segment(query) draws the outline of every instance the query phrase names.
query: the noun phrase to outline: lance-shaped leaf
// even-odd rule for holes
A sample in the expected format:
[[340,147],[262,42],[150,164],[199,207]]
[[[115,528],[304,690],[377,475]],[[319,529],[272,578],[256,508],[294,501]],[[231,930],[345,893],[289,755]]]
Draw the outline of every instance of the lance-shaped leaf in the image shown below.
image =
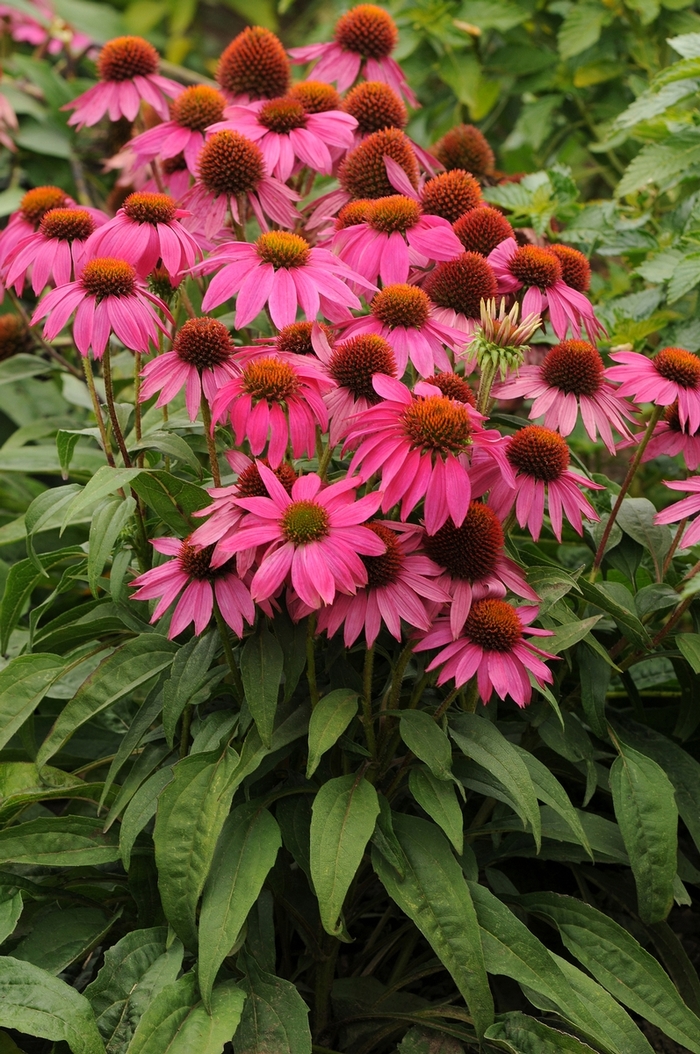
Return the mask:
[[619,742],[620,754],[611,767],[610,782],[616,818],[629,856],[637,890],[639,915],[646,923],[655,923],[665,919],[673,903],[673,882],[677,865],[677,824],[678,816],[673,787],[664,770],[652,759]]
[[381,854],[373,847],[371,863],[390,896],[404,913],[412,920],[428,941],[441,962],[449,972],[467,1004],[480,1037],[493,1022],[493,1003],[488,983],[477,918],[471,896],[462,871],[453,854],[445,837],[436,826],[419,818],[395,813],[393,819],[394,831],[406,858],[403,880]]
[[348,939],[340,916],[347,891],[358,869],[368,842],[372,835],[379,810],[377,794],[373,786],[364,779],[351,774],[330,780],[321,787],[313,802],[310,838],[310,866],[313,885],[318,899],[321,921],[327,932],[342,939]]
[[400,732],[402,740],[412,753],[428,767],[437,779],[448,780],[453,779],[451,771],[452,752],[449,740],[443,731],[426,712],[418,710],[407,710],[401,713],[400,724]]
[[204,890],[199,927],[199,950],[198,983],[205,1004],[209,1009],[212,989],[219,968],[232,947],[247,918],[249,912],[259,895],[266,877],[273,866],[282,841],[279,826],[271,814],[257,803],[251,802],[238,807],[227,817],[218,840],[209,878]]
[[33,712],[53,682],[60,676],[65,664],[64,660],[55,655],[31,654],[12,659],[0,673],[0,748],[4,747],[9,740]]
[[593,1048],[570,1034],[552,1028],[541,1021],[518,1012],[513,1012],[505,1015],[487,1030],[485,1038],[496,1042],[498,1049],[506,1050],[512,1054],[594,1054]]
[[242,650],[240,668],[247,702],[264,746],[270,746],[284,664],[284,658],[282,649],[278,642],[267,629],[263,621],[259,631],[247,640]]
[[229,810],[234,790],[232,777],[238,763],[238,754],[228,748],[222,755],[215,752],[192,755],[182,760],[173,768],[173,778],[159,797],[154,833],[155,855],[161,899],[166,917],[187,947],[197,946],[196,908],[210,869],[218,837]]
[[164,987],[155,997],[142,1015],[128,1049],[128,1054],[195,1054],[221,1054],[224,1046],[232,1037],[238,1026],[246,994],[234,983],[229,981],[215,988],[210,1015],[198,995],[194,973],[188,973],[175,982]]
[[308,740],[309,744],[306,778],[310,779],[317,767],[323,754],[334,745],[356,715],[358,707],[358,696],[356,692],[342,688],[331,692],[320,700],[312,712],[309,724]]
[[0,1027],[11,1028],[27,1034],[54,1041],[65,1041],[74,1054],[104,1054],[104,1046],[96,1025],[90,1004],[86,998],[69,985],[36,966],[11,957],[2,957],[0,961]]
[[435,821],[448,837],[458,855],[462,855],[464,843],[462,810],[453,784],[436,778],[427,767],[422,766],[411,769],[409,780],[409,788],[417,802],[431,818]]
[[311,1054],[312,1042],[308,1021],[308,1008],[294,984],[262,970],[252,955],[242,950],[238,957],[237,964],[244,973],[244,979],[239,984],[247,996],[239,1026],[234,1038],[234,1049],[242,1054],[305,1054]]
[[67,815],[30,820],[0,831],[0,864],[8,863],[38,866],[64,867],[95,866],[113,862],[119,858],[116,832],[103,833],[101,822],[86,816]]

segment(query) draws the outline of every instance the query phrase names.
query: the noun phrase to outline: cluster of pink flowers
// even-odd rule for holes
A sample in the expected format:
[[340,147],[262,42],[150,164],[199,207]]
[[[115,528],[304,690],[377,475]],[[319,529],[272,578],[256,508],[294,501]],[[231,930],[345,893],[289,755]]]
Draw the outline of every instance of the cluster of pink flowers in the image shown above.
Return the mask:
[[[152,545],[166,560],[135,579],[135,599],[157,601],[153,621],[171,612],[168,635],[203,631],[216,614],[241,637],[260,609],[268,618],[284,607],[294,620],[313,615],[316,632],[372,647],[382,631],[434,653],[427,668],[460,687],[474,677],[484,702],[494,693],[527,705],[535,684],[552,682],[547,654],[533,645],[539,600],[523,569],[505,554],[505,531],[516,522],[537,541],[546,524],[561,542],[565,521],[578,533],[599,515],[584,492],[603,488],[571,468],[567,439],[579,420],[593,442],[599,436],[609,451],[630,442],[637,409],[628,397],[670,407],[648,451],[684,453],[692,469],[700,463],[700,359],[680,349],[665,349],[654,359],[621,352],[607,370],[594,343],[604,331],[586,294],[591,273],[584,255],[568,246],[531,244],[483,200],[477,174],[458,164],[440,165],[446,150],[420,151],[404,133],[408,105],[418,105],[393,57],[397,29],[385,10],[363,3],[339,19],[333,42],[294,50],[293,63],[316,62],[307,78],[292,85],[290,60],[274,33],[249,27],[224,51],[217,74],[218,86],[183,87],[160,75],[158,55],[148,42],[130,36],[107,43],[97,58],[98,83],[67,106],[78,129],[106,118],[133,121],[145,103],[161,122],[135,135],[114,162],[131,188],[114,218],[77,203],[52,186],[30,190],[0,238],[0,279],[18,293],[41,295],[32,317],[50,341],[70,322],[79,353],[100,359],[114,336],[126,349],[153,355],[143,369],[139,397],[164,408],[182,393],[191,422],[201,416],[214,441],[236,444],[224,453],[232,476],[213,488],[200,525],[186,538],[157,538]],[[505,435],[490,421],[489,361],[501,367],[492,398],[530,400],[530,425]],[[540,325],[557,339],[539,365],[517,366],[515,353]],[[178,324],[176,289],[185,281],[202,313]],[[337,176],[338,188],[311,200],[316,174]],[[234,310],[235,334],[209,313]],[[680,517],[700,509],[700,495],[679,503]],[[257,321],[268,336],[255,341],[247,329]]]

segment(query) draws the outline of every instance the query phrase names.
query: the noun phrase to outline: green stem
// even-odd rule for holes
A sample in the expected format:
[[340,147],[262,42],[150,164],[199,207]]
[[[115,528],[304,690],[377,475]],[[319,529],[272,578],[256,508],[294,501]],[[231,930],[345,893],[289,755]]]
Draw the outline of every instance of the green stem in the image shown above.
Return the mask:
[[312,709],[319,703],[319,695],[316,676],[315,653],[315,640],[316,616],[313,612],[309,617],[308,624],[306,642],[306,651],[307,663],[306,672]]
[[105,455],[108,463],[111,467],[115,467],[115,462],[103,416],[101,406],[95,385],[91,359],[89,355],[82,358],[86,382],[91,396],[94,412],[97,422]]
[[240,673],[235,658],[231,644],[229,628],[224,619],[219,608],[217,601],[214,598],[213,610],[223,647],[224,652],[231,674],[235,694],[239,702],[243,701],[245,697],[244,689]]
[[105,349],[102,362],[107,406],[113,433],[120,451],[125,467],[131,467],[131,462],[116,412],[111,367],[111,356],[109,343]]
[[679,545],[688,522],[688,516],[680,521],[676,532],[663,564],[661,577],[661,581],[663,581],[670,566],[674,555]]
[[211,412],[204,391],[202,390],[200,406],[202,416],[204,432],[206,440],[212,476],[214,484],[217,488],[221,486],[221,479],[217,454],[215,437],[213,433],[212,425]]
[[491,389],[495,380],[498,369],[498,363],[494,361],[487,361],[481,367],[481,375],[479,388],[477,396],[476,408],[479,413],[487,415],[490,408],[490,397]]
[[410,641],[400,654],[395,667],[392,678],[392,683],[389,698],[387,704],[387,709],[395,709],[398,707],[404,674],[407,666],[412,656],[416,641]]
[[457,696],[460,690],[459,688],[455,687],[442,702],[433,717],[436,722],[442,717]]
[[619,492],[614,506],[605,527],[596,552],[591,573],[591,581],[593,581],[602,562],[609,537],[623,501],[636,474],[646,448],[652,436],[655,427],[664,412],[664,407],[657,406],[653,410],[644,435],[631,462]]
[[373,723],[372,704],[372,688],[374,661],[374,645],[366,650],[365,657],[363,679],[363,721],[368,747],[373,758],[376,758],[377,748]]

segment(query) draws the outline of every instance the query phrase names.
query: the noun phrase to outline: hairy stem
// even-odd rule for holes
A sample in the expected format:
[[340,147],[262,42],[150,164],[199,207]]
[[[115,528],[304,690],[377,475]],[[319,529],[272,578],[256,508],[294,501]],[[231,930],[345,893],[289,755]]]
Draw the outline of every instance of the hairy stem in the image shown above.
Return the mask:
[[85,356],[82,360],[86,382],[89,390],[93,405],[93,408],[101,438],[102,444],[108,464],[112,467],[115,467],[115,462],[105,423],[99,398],[95,387],[95,383],[91,360],[89,356]]
[[107,406],[113,433],[121,454],[125,467],[131,467],[131,461],[126,446],[124,438],[118,419],[115,405],[111,365],[111,356],[109,343],[105,349],[102,362]]
[[221,487],[221,479],[217,454],[215,437],[213,433],[211,414],[208,402],[203,390],[202,391],[200,406],[202,416],[204,432],[207,444],[208,453],[213,481],[216,488]]

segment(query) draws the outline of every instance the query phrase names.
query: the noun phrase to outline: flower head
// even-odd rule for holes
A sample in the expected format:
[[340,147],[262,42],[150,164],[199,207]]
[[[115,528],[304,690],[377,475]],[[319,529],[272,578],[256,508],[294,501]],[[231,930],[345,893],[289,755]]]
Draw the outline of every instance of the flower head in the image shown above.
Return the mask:
[[181,85],[159,74],[159,56],[154,47],[141,37],[126,36],[113,39],[103,46],[97,61],[99,83],[66,105],[62,109],[75,111],[68,120],[68,125],[75,125],[79,128],[96,124],[106,113],[113,122],[123,117],[130,121],[135,119],[142,101],[148,103],[164,121],[168,116],[167,98],[173,99],[183,90]]
[[327,631],[330,638],[342,627],[345,646],[351,647],[362,632],[368,648],[373,646],[383,624],[395,639],[401,640],[401,621],[416,629],[427,630],[432,624],[425,600],[432,605],[443,605],[450,597],[435,581],[440,569],[420,550],[423,530],[411,524],[410,528],[389,521],[371,521],[366,526],[384,542],[386,548],[383,554],[362,557],[367,573],[367,585],[361,588],[352,596],[338,595],[333,603],[319,612],[317,627],[318,632]]
[[247,351],[241,356],[235,354],[231,361],[240,368],[240,375],[224,384],[217,393],[211,410],[214,423],[229,414],[236,444],[240,446],[246,439],[253,455],[260,455],[267,445],[267,457],[272,470],[280,465],[291,442],[293,457],[312,456],[315,450],[316,427],[327,430],[329,416],[322,396],[333,384],[311,359],[265,351],[254,357]]
[[135,351],[148,352],[150,343],[156,343],[158,327],[168,336],[168,332],[158,313],[158,309],[172,325],[173,319],[165,304],[147,290],[132,266],[123,260],[108,258],[97,258],[87,262],[76,280],[57,287],[44,296],[33,315],[32,325],[45,317],[44,338],[50,340],[57,336],[75,310],[73,335],[77,348],[85,357],[91,348],[95,358],[102,358],[110,333],[114,332],[125,347]]
[[513,607],[500,598],[485,598],[475,602],[472,606],[461,636],[453,641],[448,618],[439,619],[416,647],[416,651],[442,648],[428,666],[427,671],[439,668],[438,685],[454,678],[456,687],[462,687],[476,674],[479,694],[484,703],[488,703],[494,691],[502,700],[510,696],[522,708],[532,700],[532,688],[528,674],[532,674],[540,686],[553,683],[553,675],[542,659],[556,658],[525,640],[525,634],[544,636],[550,635],[550,631],[531,628],[530,623],[538,616],[538,608],[530,606]]
[[562,278],[565,284],[581,293],[586,293],[590,287],[591,271],[590,264],[583,253],[573,247],[563,244],[553,244],[547,247],[554,253],[559,260],[562,270]]
[[412,106],[418,106],[417,99],[410,89],[398,64],[390,56],[398,42],[398,30],[392,18],[384,9],[372,4],[359,4],[340,18],[336,24],[333,42],[290,49],[293,62],[302,63],[318,59],[313,71],[315,79],[338,83],[338,91],[343,91],[352,85],[360,73],[366,81],[383,81],[405,97]]
[[387,84],[381,81],[366,81],[359,84],[350,91],[342,104],[345,111],[356,119],[358,135],[364,137],[387,128],[404,129],[408,121],[408,114],[404,103],[399,94]]
[[254,624],[255,608],[248,589],[235,572],[232,561],[218,567],[211,567],[212,548],[196,548],[189,539],[160,538],[151,541],[155,550],[173,558],[135,578],[132,585],[138,588],[131,598],[144,601],[159,598],[151,619],[152,624],[160,619],[175,600],[180,597],[173,611],[168,634],[169,639],[176,637],[192,623],[197,635],[204,632],[211,620],[215,600],[223,618],[239,637],[243,635],[245,623]]
[[342,188],[353,198],[366,198],[373,199],[394,195],[396,189],[388,176],[385,161],[386,156],[391,158],[404,172],[411,185],[415,188],[418,184],[418,167],[414,150],[410,140],[399,128],[388,128],[372,133],[348,154],[339,168],[338,178]]
[[379,471],[382,481],[382,508],[385,513],[401,501],[401,517],[405,520],[420,501],[424,499],[424,518],[427,532],[432,535],[451,517],[456,525],[461,525],[466,517],[472,492],[469,455],[474,447],[493,464],[496,473],[512,483],[513,473],[505,456],[506,441],[495,431],[482,429],[479,415],[466,403],[450,398],[428,382],[418,383],[413,394],[397,380],[377,373],[372,384],[384,401],[356,415],[348,432],[346,448],[357,448],[350,466],[350,472],[358,471],[363,482]]
[[461,632],[473,602],[488,596],[504,597],[508,590],[537,603],[539,597],[527,584],[519,567],[505,555],[503,530],[500,519],[490,507],[480,502],[472,501],[461,525],[457,527],[450,517],[435,534],[424,537],[424,548],[433,561],[444,570],[438,582],[450,595],[450,624],[455,640]]
[[461,169],[456,169],[439,174],[428,180],[422,188],[421,203],[424,211],[445,218],[448,222],[453,223],[465,214],[477,208],[482,200],[480,185],[473,176]]
[[352,146],[356,124],[354,118],[339,110],[310,113],[299,99],[291,94],[283,97],[227,107],[223,120],[213,125],[209,131],[232,130],[243,134],[259,145],[269,172],[284,183],[301,165],[317,172],[330,175],[333,165],[332,148],[337,155]]
[[597,440],[598,431],[611,454],[616,451],[611,425],[626,439],[632,438],[625,420],[634,420],[629,405],[620,397],[615,387],[605,380],[605,369],[598,350],[588,342],[579,340],[566,340],[553,347],[540,365],[520,367],[518,374],[496,388],[493,393],[497,399],[508,399],[521,397],[534,399],[529,415],[531,420],[544,415],[544,425],[566,436],[573,431],[580,412],[585,429],[593,442]]
[[95,231],[85,248],[90,256],[118,257],[132,264],[142,277],[148,276],[161,259],[174,284],[179,273],[191,270],[201,253],[198,243],[179,221],[190,213],[177,208],[175,201],[167,194],[136,192],[129,195],[115,217]]
[[557,254],[548,247],[529,245],[519,247],[514,239],[509,238],[500,243],[488,256],[498,280],[500,294],[508,294],[525,287],[526,291],[522,303],[523,313],[540,313],[548,309],[553,330],[562,341],[570,328],[575,338],[579,338],[582,322],[590,339],[594,340],[604,330],[595,315],[591,304],[582,293],[566,284],[562,279],[563,271],[562,264]]
[[[86,243],[96,227],[95,217],[83,208],[56,208],[45,213],[40,222],[38,230],[21,241],[9,261],[6,276],[7,285],[14,285],[17,295],[21,294],[28,272],[31,268],[32,289],[37,296],[52,278],[57,286],[69,282],[80,269],[87,252]],[[104,215],[103,222],[108,218]]]
[[305,605],[314,610],[332,602],[338,593],[354,594],[358,588],[367,584],[368,574],[361,556],[380,556],[387,548],[379,536],[362,524],[375,513],[381,497],[375,492],[357,500],[355,496],[357,482],[348,477],[325,488],[318,474],[310,474],[296,479],[289,494],[272,471],[260,462],[258,468],[270,497],[237,498],[235,503],[247,513],[235,535],[220,542],[220,551],[233,553],[260,547],[265,547],[251,583],[251,596],[258,602],[274,597],[286,581]]
[[700,356],[681,348],[669,347],[661,350],[651,359],[638,352],[614,352],[609,357],[619,364],[608,369],[607,376],[612,380],[621,382],[618,391],[620,396],[629,396],[641,402],[651,402],[659,406],[667,406],[677,402],[679,419],[682,427],[694,432],[700,428]]
[[444,324],[469,332],[474,328],[469,322],[480,317],[482,303],[495,297],[497,286],[496,278],[488,261],[478,254],[460,252],[454,259],[439,264],[428,276],[424,284],[425,291],[439,309],[437,316]]
[[520,309],[517,303],[506,313],[505,299],[501,299],[499,308],[494,298],[481,304],[479,326],[474,328],[472,338],[465,351],[465,358],[469,361],[475,359],[481,370],[489,366],[497,368],[503,380],[508,369],[520,366],[529,347],[528,342],[541,323],[540,315],[534,314],[524,317],[518,322]]
[[234,101],[245,102],[261,99],[269,99],[284,95],[290,84],[290,65],[283,46],[274,33],[260,26],[248,26],[226,48],[220,57],[216,78],[223,92]]
[[298,216],[292,204],[299,198],[287,186],[268,175],[262,153],[257,144],[238,132],[224,130],[213,133],[200,151],[197,164],[198,179],[196,184],[185,196],[182,203],[193,212],[197,223],[208,238],[216,236],[223,226],[229,208],[236,222],[240,222],[239,201],[242,197],[247,199],[262,229],[268,230],[267,217],[284,227],[293,227]]
[[147,363],[142,373],[143,379],[140,397],[142,401],[151,398],[156,392],[160,393],[155,406],[160,407],[170,403],[184,386],[186,393],[186,405],[190,420],[194,421],[199,410],[203,391],[207,400],[211,405],[221,385],[239,375],[239,370],[231,363],[235,349],[228,331],[223,324],[208,316],[187,320],[177,334],[171,350]]
[[405,372],[409,358],[421,376],[430,377],[436,370],[451,370],[451,365],[445,351],[445,343],[453,350],[461,348],[465,339],[462,331],[444,324],[438,317],[436,307],[425,292],[417,286],[399,283],[388,285],[377,294],[372,301],[370,314],[353,320],[343,329],[346,337],[369,333],[375,333],[385,338],[393,349],[400,376]]
[[75,202],[58,187],[48,185],[31,189],[25,193],[20,202],[19,209],[12,214],[6,227],[0,234],[0,273],[2,273],[21,242],[37,231],[45,214],[52,209],[77,207]]
[[370,289],[374,288],[327,249],[312,246],[301,236],[284,231],[268,231],[259,236],[255,243],[233,242],[224,244],[193,270],[198,274],[216,273],[203,300],[203,310],[209,311],[237,293],[236,329],[248,325],[267,304],[274,324],[279,328],[295,323],[298,305],[312,321],[321,309],[330,320],[349,316],[348,308],[360,308],[360,301],[346,283],[351,280]]
[[437,216],[424,215],[416,201],[401,194],[377,199],[368,207],[366,220],[335,233],[331,241],[331,247],[346,263],[370,282],[375,282],[380,276],[384,285],[407,282],[411,263],[425,265],[432,261],[451,260],[461,252],[461,245],[447,221]]
[[466,251],[479,253],[484,256],[488,256],[499,244],[507,239],[514,239],[515,235],[511,225],[503,214],[496,209],[488,207],[481,207],[472,209],[459,217],[453,225],[454,230]]
[[494,173],[495,158],[492,150],[482,133],[475,126],[461,124],[452,129],[434,146],[433,151],[440,162],[447,170],[462,169],[481,179]]
[[0,314],[0,362],[18,354],[29,352],[33,345],[32,336],[28,327],[22,318],[14,314]]
[[207,85],[196,85],[185,88],[170,106],[170,119],[130,139],[129,149],[135,154],[139,165],[156,159],[169,160],[182,155],[187,168],[192,175],[197,175],[197,159],[205,140],[205,130],[211,125],[222,119],[226,101],[222,93]]
[[580,487],[601,490],[602,486],[569,471],[570,454],[566,442],[558,433],[539,425],[530,425],[523,428],[510,439],[507,451],[508,460],[515,471],[515,489],[498,481],[489,494],[489,504],[500,518],[504,518],[514,505],[517,523],[522,527],[526,526],[535,540],[539,539],[543,523],[545,502],[546,497],[553,534],[561,541],[563,514],[578,533],[582,534],[582,513],[587,519],[598,521],[599,517],[594,508],[581,492]]
[[344,437],[354,415],[380,402],[381,398],[374,389],[372,379],[377,374],[395,377],[398,371],[394,354],[390,344],[385,338],[373,333],[361,334],[335,344],[332,349],[324,333],[317,333],[313,348],[325,366],[329,375],[336,385],[325,397],[330,419],[330,442],[333,447]]
[[288,95],[302,104],[306,113],[314,114],[343,109],[343,102],[339,93],[329,84],[322,81],[306,80],[295,83],[288,91]]

